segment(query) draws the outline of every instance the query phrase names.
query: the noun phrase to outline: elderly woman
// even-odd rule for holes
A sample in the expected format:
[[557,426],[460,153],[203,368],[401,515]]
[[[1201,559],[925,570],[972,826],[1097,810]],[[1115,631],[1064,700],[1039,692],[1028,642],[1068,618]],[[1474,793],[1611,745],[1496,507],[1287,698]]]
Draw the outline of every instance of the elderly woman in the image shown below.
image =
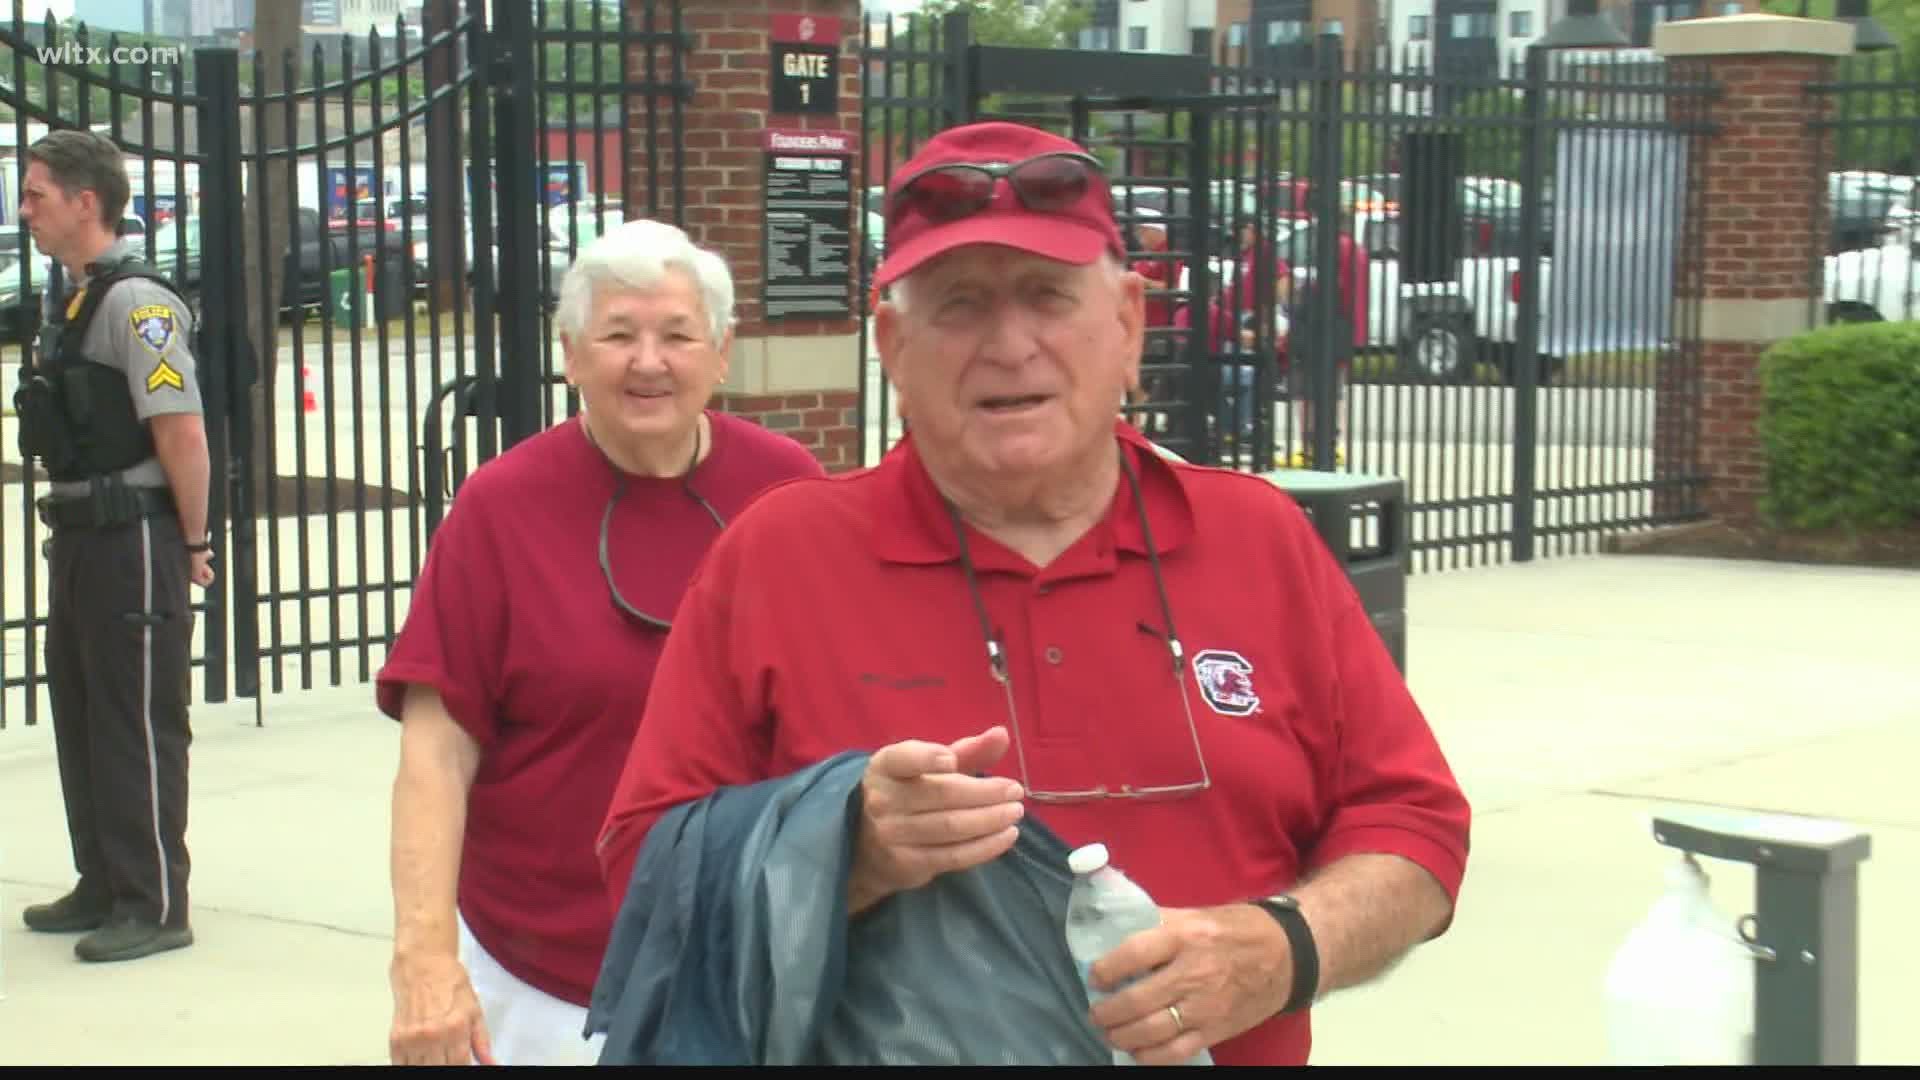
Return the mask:
[[598,1048],[582,1039],[586,1006],[612,926],[593,843],[642,712],[670,621],[694,568],[726,523],[769,485],[824,471],[799,443],[707,407],[728,369],[734,288],[724,261],[667,224],[637,219],[608,232],[583,250],[564,278],[556,317],[569,384],[581,394],[582,414],[526,440],[472,472],[432,542],[405,623],[376,684],[378,708],[401,721],[400,760],[393,798],[391,868],[395,910],[391,1055],[396,1064],[592,1063]]

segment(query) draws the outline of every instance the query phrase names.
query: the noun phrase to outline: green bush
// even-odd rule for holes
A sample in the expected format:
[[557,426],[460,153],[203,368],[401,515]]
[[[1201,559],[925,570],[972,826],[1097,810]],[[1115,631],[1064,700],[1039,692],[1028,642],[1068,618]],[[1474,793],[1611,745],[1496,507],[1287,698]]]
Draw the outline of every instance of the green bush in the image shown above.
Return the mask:
[[1837,324],[1775,343],[1761,359],[1763,399],[1759,430],[1767,460],[1769,489],[1761,507],[1777,524],[1804,529],[1840,528],[1849,530],[1894,527],[1920,522],[1920,322]]

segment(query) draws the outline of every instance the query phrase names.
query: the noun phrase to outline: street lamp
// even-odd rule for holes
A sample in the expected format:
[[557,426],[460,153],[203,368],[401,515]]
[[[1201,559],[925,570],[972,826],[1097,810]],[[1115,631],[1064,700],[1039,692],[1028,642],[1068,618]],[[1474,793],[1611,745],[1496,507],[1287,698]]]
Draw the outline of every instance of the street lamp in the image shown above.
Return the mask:
[[1867,0],[1837,0],[1834,21],[1853,24],[1856,32],[1855,52],[1883,51],[1895,48],[1896,44],[1881,24],[1867,12]]
[[1612,20],[1598,13],[1598,0],[1569,0],[1566,15],[1555,22],[1544,36],[1535,43],[1535,47],[1546,49],[1619,47],[1631,44]]

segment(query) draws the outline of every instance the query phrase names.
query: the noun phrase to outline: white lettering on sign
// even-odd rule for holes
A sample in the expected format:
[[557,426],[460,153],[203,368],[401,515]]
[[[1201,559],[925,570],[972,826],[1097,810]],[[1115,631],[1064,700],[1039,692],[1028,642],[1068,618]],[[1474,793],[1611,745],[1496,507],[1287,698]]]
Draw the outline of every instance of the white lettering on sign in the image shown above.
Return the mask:
[[816,79],[829,77],[828,56],[813,54],[798,54],[788,53],[783,58],[783,73],[789,77]]
[[838,132],[824,132],[820,133],[777,131],[766,132],[766,149],[777,151],[823,151],[831,153],[852,153],[851,136]]

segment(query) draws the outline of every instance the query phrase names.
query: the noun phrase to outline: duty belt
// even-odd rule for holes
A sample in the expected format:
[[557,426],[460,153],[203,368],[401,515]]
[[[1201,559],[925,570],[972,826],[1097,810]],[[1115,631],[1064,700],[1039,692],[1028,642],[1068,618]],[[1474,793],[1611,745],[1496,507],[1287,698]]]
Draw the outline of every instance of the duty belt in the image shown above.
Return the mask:
[[97,528],[130,524],[143,518],[170,515],[176,512],[174,500],[169,489],[119,484],[96,485],[89,494],[69,496],[43,496],[35,502],[42,524],[54,529]]

